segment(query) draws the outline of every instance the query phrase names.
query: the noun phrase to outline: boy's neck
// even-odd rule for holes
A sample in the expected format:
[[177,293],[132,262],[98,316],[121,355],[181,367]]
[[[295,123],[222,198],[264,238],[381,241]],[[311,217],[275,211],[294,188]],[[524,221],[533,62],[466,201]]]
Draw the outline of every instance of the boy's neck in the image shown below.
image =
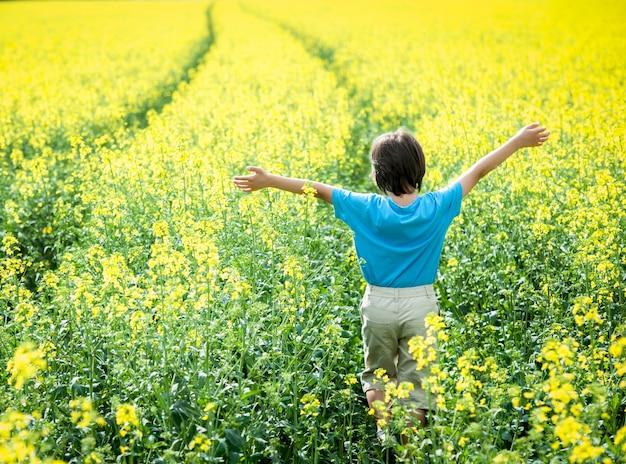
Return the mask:
[[407,194],[397,195],[393,193],[389,192],[389,196],[393,202],[400,206],[407,206],[411,204],[418,196],[418,192],[414,190],[413,192]]

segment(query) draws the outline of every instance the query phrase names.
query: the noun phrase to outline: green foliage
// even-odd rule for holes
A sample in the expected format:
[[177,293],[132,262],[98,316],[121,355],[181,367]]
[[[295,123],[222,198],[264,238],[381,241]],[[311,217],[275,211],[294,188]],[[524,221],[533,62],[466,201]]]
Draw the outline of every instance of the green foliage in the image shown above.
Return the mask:
[[[377,3],[293,2],[266,0],[261,3],[159,4],[146,19],[147,29],[128,26],[146,12],[128,3],[80,7],[81,26],[68,23],[59,4],[34,16],[29,4],[0,5],[4,25],[2,58],[15,76],[30,76],[22,90],[12,76],[0,112],[7,129],[0,139],[0,240],[0,384],[0,462],[236,463],[383,462],[392,452],[400,462],[623,462],[626,431],[624,296],[624,123],[616,117],[623,84],[615,56],[623,56],[623,25],[609,21],[610,11],[594,13],[567,5],[568,13],[587,20],[562,24],[559,1],[529,13],[526,6],[509,18],[500,5],[486,0],[470,12],[449,15],[444,4],[381,10]],[[231,178],[251,165],[371,192],[367,149],[374,135],[401,125],[414,129],[428,156],[427,187],[435,190],[492,147],[517,119],[540,116],[554,132],[543,151],[520,153],[474,189],[449,232],[436,285],[442,308],[438,360],[429,384],[437,403],[426,428],[418,429],[394,387],[389,388],[391,419],[388,431],[398,442],[385,449],[372,441],[375,426],[356,378],[363,364],[358,307],[363,285],[350,235],[327,204],[270,190],[243,196],[231,186]],[[529,63],[543,56],[529,38],[526,15],[542,23],[537,37],[557,41],[559,53],[541,70],[514,63],[510,75],[502,75],[502,61],[514,54]],[[35,79],[56,72],[34,47],[13,47],[34,39],[16,32],[18,24],[48,23],[54,32],[35,34],[52,62],[65,62],[55,86]],[[589,45],[566,42],[591,24],[598,31]],[[112,29],[108,57],[98,54],[101,33]],[[583,75],[570,69],[569,64],[599,68]],[[56,96],[58,105],[44,105],[48,94]],[[94,71],[76,77],[71,68]],[[422,29],[409,19],[420,13]],[[555,88],[555,75],[567,82]]]

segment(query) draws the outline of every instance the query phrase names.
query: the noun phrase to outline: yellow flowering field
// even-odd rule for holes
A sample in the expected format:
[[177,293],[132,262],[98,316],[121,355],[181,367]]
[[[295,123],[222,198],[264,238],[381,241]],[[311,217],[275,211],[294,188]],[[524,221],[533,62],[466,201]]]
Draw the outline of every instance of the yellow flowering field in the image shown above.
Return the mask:
[[[592,4],[580,2],[427,1],[225,0],[210,2],[13,2],[0,4],[0,171],[0,318],[0,463],[386,462],[391,452],[399,462],[626,463],[625,209],[626,5],[610,0]],[[249,165],[363,191],[374,191],[367,154],[374,136],[405,125],[420,139],[427,158],[426,190],[439,188],[526,123],[541,120],[553,133],[542,148],[520,152],[475,188],[449,232],[436,285],[443,311],[430,319],[428,336],[410,343],[419,365],[432,365],[428,386],[435,399],[427,428],[410,427],[400,401],[411,386],[387,384],[391,433],[410,437],[385,450],[371,442],[376,427],[357,380],[363,363],[357,306],[363,286],[349,231],[333,217],[332,208],[308,197],[267,191],[243,196],[230,181]]]
[[114,3],[13,2],[0,4],[0,149],[5,154],[0,161],[0,194],[4,200],[0,216],[28,253],[35,267],[54,260],[59,248],[75,241],[83,219],[77,191],[80,187],[79,170],[72,168],[82,162],[72,148],[81,137],[95,147],[123,142],[129,128],[146,126],[149,111],[161,108],[171,99],[172,93],[210,46],[210,34],[207,27],[206,4],[160,2],[148,8],[131,2]]

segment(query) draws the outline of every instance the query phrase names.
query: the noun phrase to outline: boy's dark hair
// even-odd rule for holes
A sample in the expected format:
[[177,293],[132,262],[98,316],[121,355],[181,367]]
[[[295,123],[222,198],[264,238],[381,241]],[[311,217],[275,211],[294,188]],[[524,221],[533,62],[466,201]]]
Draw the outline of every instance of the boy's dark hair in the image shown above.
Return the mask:
[[370,155],[374,179],[381,192],[390,192],[396,195],[409,194],[416,188],[418,192],[421,191],[422,180],[426,169],[425,158],[421,147],[413,135],[407,129],[401,128],[394,132],[385,133],[377,137],[372,144]]

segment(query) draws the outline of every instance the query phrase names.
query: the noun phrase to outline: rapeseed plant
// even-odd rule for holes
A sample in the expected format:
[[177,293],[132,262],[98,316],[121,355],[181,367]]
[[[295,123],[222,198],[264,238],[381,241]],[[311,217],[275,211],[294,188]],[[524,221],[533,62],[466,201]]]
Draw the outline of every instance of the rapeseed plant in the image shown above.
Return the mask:
[[81,398],[79,399],[75,399],[70,401],[69,405],[72,410],[70,417],[71,421],[77,426],[83,428],[88,428],[93,425],[105,426],[106,423],[103,418],[94,408],[92,401],[88,398]]
[[41,438],[48,433],[46,429],[40,430],[36,430],[31,426],[41,417],[38,413],[26,414],[10,409],[3,412],[0,416],[0,462],[8,464],[18,464],[26,462],[37,464],[64,464],[66,461],[45,457],[43,458],[39,457],[39,446]]
[[[403,125],[414,129],[429,157],[426,190],[436,188],[497,142],[495,134],[527,117],[541,118],[554,128],[555,142],[543,152],[514,158],[499,176],[482,185],[450,232],[437,287],[443,307],[426,338],[413,341],[415,356],[432,370],[427,384],[437,406],[428,429],[408,430],[400,401],[410,386],[389,385],[387,399],[398,407],[378,411],[398,418],[398,431],[412,438],[406,449],[433,462],[619,461],[625,453],[623,306],[624,246],[624,122],[617,117],[623,92],[623,5],[615,3],[592,6],[555,0],[536,8],[485,0],[471,6],[416,2],[396,8],[365,2],[263,0],[239,5],[221,1],[210,9],[210,28],[216,40],[192,77],[170,92],[207,33],[206,4],[162,5],[147,14],[140,5],[82,5],[75,12],[83,21],[48,20],[64,6],[0,5],[4,100],[0,102],[1,200],[0,310],[7,329],[0,334],[0,358],[14,363],[6,374],[14,388],[0,393],[9,408],[2,416],[0,456],[59,456],[91,462],[151,458],[178,461],[245,459],[280,462],[377,461],[368,441],[373,425],[358,401],[359,342],[355,306],[362,284],[348,234],[331,222],[323,205],[274,192],[234,199],[228,183],[246,164],[259,163],[282,173],[324,177],[329,182],[367,189],[367,145],[376,133]],[[24,398],[36,404],[71,404],[67,411],[52,409],[42,418],[21,412]],[[37,340],[27,352],[46,352],[17,366],[17,340]],[[84,442],[84,452],[68,445],[90,437],[97,426],[102,448]],[[103,35],[107,37],[107,56],[98,51]],[[46,340],[63,349],[47,352]],[[22,27],[27,18],[42,29]],[[104,404],[121,404],[106,413]]]
[[10,373],[9,382],[16,390],[21,390],[29,379],[33,378],[42,370],[46,369],[47,364],[43,350],[31,342],[25,342],[16,349],[12,359],[8,361],[6,370]]

